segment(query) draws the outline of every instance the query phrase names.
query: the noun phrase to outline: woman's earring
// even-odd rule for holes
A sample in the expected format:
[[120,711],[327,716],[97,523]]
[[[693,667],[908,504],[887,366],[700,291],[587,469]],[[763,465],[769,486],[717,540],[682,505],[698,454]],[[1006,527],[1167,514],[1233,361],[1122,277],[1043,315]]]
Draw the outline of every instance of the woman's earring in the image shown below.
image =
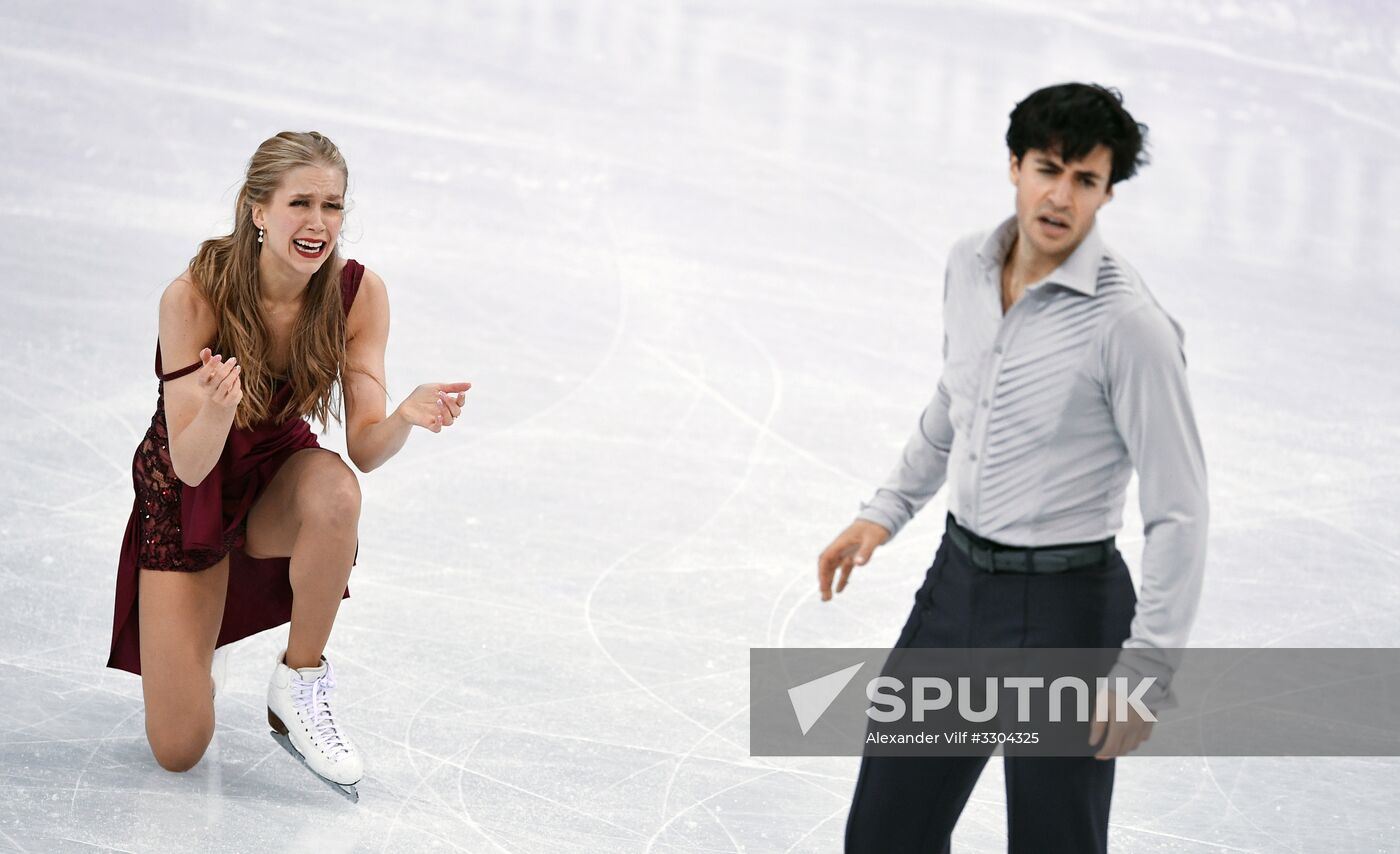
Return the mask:
[[261,244],[264,242],[264,232],[263,228],[258,228],[258,243]]

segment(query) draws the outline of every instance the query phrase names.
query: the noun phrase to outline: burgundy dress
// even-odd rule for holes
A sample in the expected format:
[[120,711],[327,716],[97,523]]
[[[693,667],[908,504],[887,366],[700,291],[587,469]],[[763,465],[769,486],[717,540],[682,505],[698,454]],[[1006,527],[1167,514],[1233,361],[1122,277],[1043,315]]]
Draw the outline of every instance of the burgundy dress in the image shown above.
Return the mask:
[[[122,545],[117,578],[113,634],[108,666],[140,675],[138,587],[140,568],[177,571],[199,571],[215,566],[227,553],[230,560],[225,608],[216,646],[221,646],[290,621],[293,595],[289,579],[289,558],[254,559],[244,552],[247,513],[282,465],[297,450],[320,447],[306,419],[292,417],[280,424],[269,421],[248,429],[232,427],[218,463],[196,488],[183,483],[175,476],[169,454],[162,382],[182,377],[200,368],[201,362],[163,375],[158,341],[154,368],[161,383],[152,422],[133,459],[134,505]],[[343,303],[347,316],[365,268],[353,260],[346,261],[340,284]],[[290,384],[277,380],[270,409],[276,413],[292,394]]]

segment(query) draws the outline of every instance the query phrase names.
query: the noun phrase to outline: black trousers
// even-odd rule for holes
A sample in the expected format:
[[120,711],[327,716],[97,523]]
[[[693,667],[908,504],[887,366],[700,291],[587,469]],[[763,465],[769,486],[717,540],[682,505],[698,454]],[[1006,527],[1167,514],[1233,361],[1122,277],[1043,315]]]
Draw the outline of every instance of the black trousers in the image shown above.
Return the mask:
[[[1128,637],[1136,600],[1127,567],[1117,553],[1104,566],[1047,575],[984,572],[974,567],[946,534],[895,648],[1047,647],[1116,648]],[[988,758],[973,757],[867,757],[863,760],[846,828],[846,851],[850,854],[949,853],[951,832]],[[1105,852],[1115,761],[1081,757],[1004,757],[1009,849],[1010,854]]]

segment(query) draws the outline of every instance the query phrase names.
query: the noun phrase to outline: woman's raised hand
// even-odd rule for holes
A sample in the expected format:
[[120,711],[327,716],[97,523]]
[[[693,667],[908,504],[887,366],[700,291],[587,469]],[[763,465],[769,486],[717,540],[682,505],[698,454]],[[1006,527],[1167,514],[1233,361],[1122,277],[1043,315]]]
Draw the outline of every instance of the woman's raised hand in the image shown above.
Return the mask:
[[451,426],[460,415],[466,399],[466,392],[472,387],[470,382],[453,383],[429,383],[418,386],[397,408],[396,413],[413,425],[423,427],[437,434],[445,427]]
[[199,370],[200,386],[204,394],[204,404],[211,405],[229,414],[234,412],[243,396],[240,379],[242,367],[236,364],[236,356],[223,363],[221,355],[213,355],[208,347],[200,351],[200,358],[203,364]]

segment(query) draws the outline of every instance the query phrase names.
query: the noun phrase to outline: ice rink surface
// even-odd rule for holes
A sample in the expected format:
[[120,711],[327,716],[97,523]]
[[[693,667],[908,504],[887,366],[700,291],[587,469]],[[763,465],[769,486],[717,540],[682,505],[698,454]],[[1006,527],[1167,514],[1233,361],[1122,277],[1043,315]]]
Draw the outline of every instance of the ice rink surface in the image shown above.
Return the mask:
[[[886,646],[894,641],[942,531],[938,499],[831,604],[818,601],[814,559],[893,464],[939,376],[942,267],[953,240],[1012,211],[1003,136],[1010,107],[1035,87],[1076,78],[1116,85],[1150,131],[1154,164],[1119,189],[1099,224],[1186,330],[1190,379],[1210,468],[1213,511],[1206,584],[1193,646],[1400,646],[1400,286],[1400,25],[1394,4],[1302,2],[896,3],[348,2],[313,9],[268,2],[106,4],[10,0],[0,7],[0,372],[4,472],[0,519],[0,850],[31,851],[837,852],[857,766],[854,759],[755,759],[748,756],[747,663],[750,646]],[[386,279],[394,314],[387,369],[393,405],[421,381],[473,381],[464,421],[438,436],[419,430],[391,463],[364,477],[360,557],[331,642],[344,717],[370,765],[357,807],[336,797],[273,744],[263,718],[265,684],[285,628],[234,645],[213,746],[191,773],[162,772],[146,747],[139,679],[106,669],[118,548],[133,498],[129,462],[154,408],[158,296],[206,237],[226,231],[242,168],[259,141],[282,129],[321,129],[341,145],[352,170],[347,252]],[[1152,758],[1119,761],[1110,843],[1121,852],[1368,852],[1400,850],[1400,759]],[[1002,768],[990,763],[953,837],[958,852],[1004,850]],[[1123,547],[1136,568],[1142,528],[1131,496]],[[344,449],[336,424],[321,442]]]

